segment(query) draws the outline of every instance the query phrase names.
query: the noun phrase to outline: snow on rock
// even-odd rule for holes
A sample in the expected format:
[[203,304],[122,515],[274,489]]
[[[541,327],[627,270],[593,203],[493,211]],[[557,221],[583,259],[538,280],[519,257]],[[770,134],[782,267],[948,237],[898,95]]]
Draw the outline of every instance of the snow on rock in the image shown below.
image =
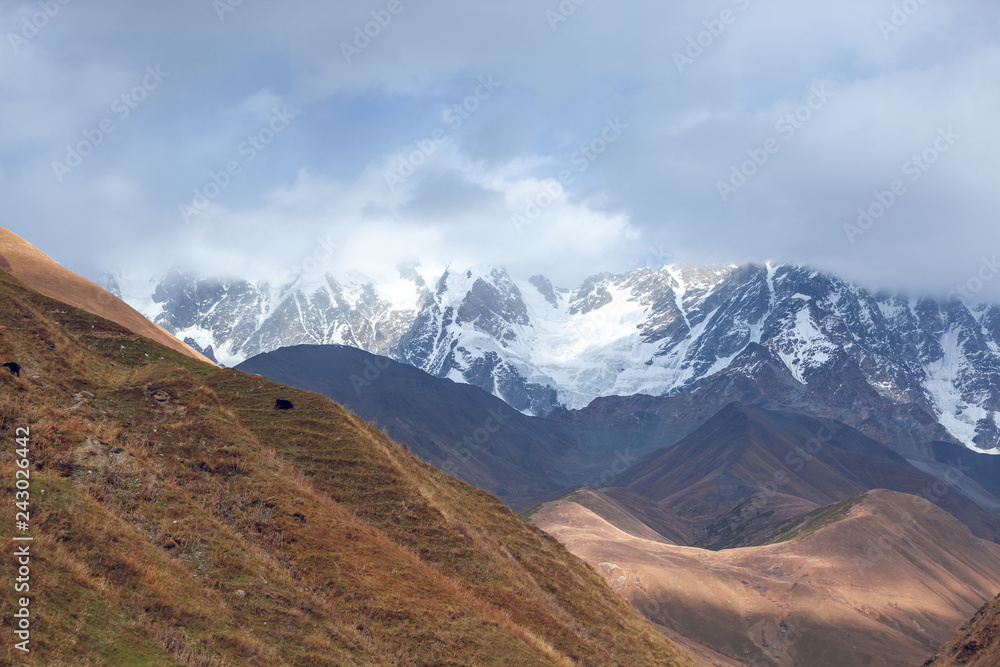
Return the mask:
[[[220,362],[229,366],[262,352],[294,344],[347,344],[412,364],[436,376],[477,385],[527,413],[544,415],[558,406],[581,408],[600,396],[643,394],[672,395],[713,374],[725,373],[749,345],[763,345],[804,386],[844,371],[862,378],[876,393],[897,403],[916,403],[933,413],[956,438],[979,451],[1000,451],[1000,308],[874,295],[857,286],[802,267],[745,265],[710,269],[676,266],[591,276],[574,290],[555,286],[543,276],[514,280],[501,268],[488,266],[450,267],[438,276],[414,267],[400,267],[398,278],[377,284],[361,275],[308,275],[282,285],[208,279],[174,272],[154,280],[118,275],[106,281],[134,307],[181,338],[189,337],[204,349],[211,345]],[[764,364],[743,361],[739,374],[762,372]]]

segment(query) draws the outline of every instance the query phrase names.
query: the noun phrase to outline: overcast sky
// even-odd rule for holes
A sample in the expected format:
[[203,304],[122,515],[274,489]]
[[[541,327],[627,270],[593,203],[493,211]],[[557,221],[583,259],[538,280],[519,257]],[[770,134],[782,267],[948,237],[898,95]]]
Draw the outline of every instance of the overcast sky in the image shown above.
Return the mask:
[[[777,261],[812,265],[875,286],[944,293],[984,272],[982,262],[1000,254],[1000,4],[994,0],[838,0],[717,0],[710,2],[571,0],[357,1],[149,0],[2,0],[0,58],[0,222],[73,269],[92,277],[109,270],[162,270],[179,262],[204,273],[268,278],[302,265],[339,274],[353,269],[377,277],[401,264],[499,263],[521,278],[540,272],[569,287],[588,274],[670,263]],[[1000,301],[999,276],[985,280],[976,296]]]

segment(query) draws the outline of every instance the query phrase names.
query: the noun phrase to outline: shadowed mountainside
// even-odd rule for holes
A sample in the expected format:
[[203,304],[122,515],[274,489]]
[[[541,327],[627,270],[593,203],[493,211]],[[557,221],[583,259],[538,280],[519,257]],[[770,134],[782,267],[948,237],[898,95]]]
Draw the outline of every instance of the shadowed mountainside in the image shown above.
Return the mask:
[[636,458],[606,444],[614,431],[615,422],[592,428],[584,435],[578,427],[522,414],[494,396],[474,386],[436,378],[416,368],[348,346],[295,346],[256,356],[236,368],[279,382],[324,394],[386,430],[391,438],[405,443],[415,455],[469,483],[494,493],[515,510],[557,497],[567,491],[599,478],[607,471],[623,472]]
[[[599,488],[655,523],[675,542],[719,547],[747,544],[767,534],[784,521],[868,489],[885,488],[932,497],[985,540],[1000,535],[998,484],[989,480],[998,460],[946,442],[899,446],[915,459],[904,459],[900,452],[834,420],[763,408],[764,402],[737,408],[731,403],[710,414],[722,399],[737,397],[759,400],[760,387],[743,387],[731,377],[721,375],[700,382],[693,392],[667,398],[643,396],[601,399],[580,411],[557,411],[545,419],[523,415],[480,388],[433,377],[415,368],[347,346],[296,346],[253,357],[238,368],[287,384],[322,393],[382,427],[422,459],[500,497],[515,510],[553,498],[585,485]],[[657,520],[658,505],[673,509]]]
[[767,535],[787,520],[868,490],[882,488],[931,498],[983,539],[1000,542],[1000,500],[954,468],[947,468],[948,485],[932,474],[914,466],[892,450],[849,427],[833,421],[735,404],[728,406],[660,457],[631,468],[617,484],[649,499],[689,525],[698,545],[710,548],[746,546]]

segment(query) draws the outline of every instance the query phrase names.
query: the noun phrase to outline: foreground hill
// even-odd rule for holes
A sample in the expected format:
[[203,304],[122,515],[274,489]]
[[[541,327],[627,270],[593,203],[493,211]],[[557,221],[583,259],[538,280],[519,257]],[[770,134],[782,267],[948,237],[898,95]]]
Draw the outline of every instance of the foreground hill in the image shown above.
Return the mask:
[[[12,454],[2,458],[0,472],[11,511],[0,513],[0,535],[31,535],[31,653],[23,655],[12,647],[15,566],[0,566],[1,661],[41,665],[168,664],[209,665],[267,664],[646,665],[690,664],[677,647],[660,635],[592,570],[548,536],[516,519],[499,501],[420,462],[371,425],[320,396],[203,363],[102,318],[31,291],[5,271],[0,271],[0,358],[16,360],[32,372],[0,375],[0,437],[11,452],[19,428],[30,428],[30,530],[16,530],[13,511],[16,465]],[[293,401],[293,411],[275,412],[276,397]]]
[[574,553],[588,561],[655,623],[700,645],[754,665],[891,665],[920,664],[935,647],[948,638],[982,603],[1000,591],[1000,546],[978,539],[950,515],[919,497],[876,489],[821,510],[784,528],[763,545],[714,552],[669,544],[667,540],[651,538],[639,517],[623,515],[620,506],[606,518],[590,508],[603,508],[578,493],[543,505],[530,513],[530,520],[557,538]]
[[938,650],[934,657],[927,661],[923,667],[954,667],[958,666],[977,667],[994,667],[1000,663],[1000,595],[982,607],[975,616]]
[[5,228],[0,227],[0,271],[6,271],[14,276],[23,284],[40,293],[85,311],[96,314],[180,353],[205,362],[212,362],[162,328],[146,319],[143,315],[101,287],[66,269],[23,239]]
[[415,455],[469,483],[498,495],[505,503],[516,509],[552,499],[588,480],[587,469],[599,472],[607,467],[600,452],[583,452],[571,428],[518,412],[498,398],[476,387],[433,377],[416,368],[346,346],[322,346],[300,345],[262,354],[240,364],[237,369],[328,396],[356,414],[383,427],[394,440],[405,442]]

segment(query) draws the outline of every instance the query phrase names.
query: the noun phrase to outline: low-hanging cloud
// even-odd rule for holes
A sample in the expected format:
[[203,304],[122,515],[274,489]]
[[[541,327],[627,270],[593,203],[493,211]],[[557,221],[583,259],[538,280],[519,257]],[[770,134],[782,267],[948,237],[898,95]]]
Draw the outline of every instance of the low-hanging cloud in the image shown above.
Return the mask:
[[[202,0],[149,4],[112,0],[60,3],[54,14],[35,1],[4,4],[0,67],[0,189],[6,225],[69,266],[90,276],[131,266],[157,270],[180,264],[197,271],[278,279],[318,254],[309,269],[391,274],[399,263],[445,266],[452,262],[502,264],[521,276],[541,272],[568,286],[590,273],[662,262],[784,261],[810,264],[871,285],[944,295],[972,279],[1000,248],[994,178],[1000,171],[999,6],[986,0],[795,3],[790,0],[721,0],[707,5],[637,2],[492,2],[226,3],[223,9]],[[1000,281],[987,281],[974,295],[1000,301]],[[932,151],[942,132],[954,139],[945,151]],[[85,150],[69,172],[52,167]],[[277,113],[288,121],[278,132],[268,128]],[[149,71],[169,73],[153,84]],[[96,133],[109,118],[114,129]]]

